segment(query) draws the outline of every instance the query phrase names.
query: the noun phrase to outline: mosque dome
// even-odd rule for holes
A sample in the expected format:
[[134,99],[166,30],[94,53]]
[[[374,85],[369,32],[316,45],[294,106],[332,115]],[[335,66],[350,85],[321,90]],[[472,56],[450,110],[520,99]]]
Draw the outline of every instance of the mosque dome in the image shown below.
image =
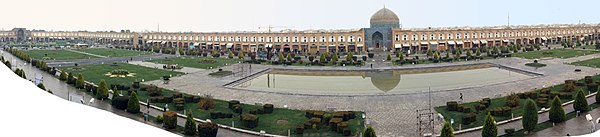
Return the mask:
[[371,28],[384,27],[395,28],[399,27],[400,22],[399,21],[399,17],[392,11],[386,8],[383,8],[371,16],[370,22]]

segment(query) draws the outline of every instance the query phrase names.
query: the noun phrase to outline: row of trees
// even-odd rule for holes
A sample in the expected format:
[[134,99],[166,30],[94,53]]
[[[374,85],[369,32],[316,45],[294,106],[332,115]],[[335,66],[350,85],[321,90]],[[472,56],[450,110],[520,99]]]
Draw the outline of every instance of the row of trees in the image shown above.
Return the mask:
[[[532,99],[528,99],[523,107],[523,111],[522,124],[523,129],[529,133],[534,132],[538,124],[538,107]],[[555,96],[551,103],[550,109],[548,113],[549,117],[549,121],[555,123],[560,123],[566,121],[566,115],[560,99],[558,96]],[[488,113],[485,118],[483,127],[482,132],[482,137],[496,137],[498,133],[496,123],[493,117]],[[573,105],[574,110],[580,112],[586,112],[590,110],[588,103],[583,90],[579,90],[576,95]],[[447,122],[443,126],[440,137],[454,137],[452,126]],[[595,99],[596,99],[596,103],[600,103],[600,95],[597,95]]]

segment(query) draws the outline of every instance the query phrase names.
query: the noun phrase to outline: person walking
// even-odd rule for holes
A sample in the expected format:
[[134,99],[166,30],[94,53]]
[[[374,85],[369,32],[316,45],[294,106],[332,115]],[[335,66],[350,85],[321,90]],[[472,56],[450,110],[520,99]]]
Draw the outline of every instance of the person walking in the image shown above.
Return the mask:
[[461,93],[459,93],[460,97],[460,99],[459,97],[461,104],[463,101],[463,94]]

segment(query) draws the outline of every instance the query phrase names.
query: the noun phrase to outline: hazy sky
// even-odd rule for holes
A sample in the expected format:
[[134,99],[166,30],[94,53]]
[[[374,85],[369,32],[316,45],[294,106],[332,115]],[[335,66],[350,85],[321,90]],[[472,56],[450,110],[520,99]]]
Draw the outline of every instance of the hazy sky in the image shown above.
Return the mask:
[[31,29],[58,30],[85,30],[96,31],[129,29],[135,31],[156,31],[159,23],[161,31],[177,32],[182,31],[198,31],[202,32],[247,30],[246,31],[266,30],[257,27],[273,25],[297,30],[310,29],[343,29],[368,27],[371,15],[385,6],[395,12],[400,18],[403,27],[415,28],[434,27],[469,26],[485,26],[506,25],[509,12],[512,25],[552,24],[563,23],[600,23],[600,15],[597,8],[600,4],[599,0],[209,0],[40,0],[3,0],[0,13],[3,13],[0,22],[0,28],[5,30],[20,27]]

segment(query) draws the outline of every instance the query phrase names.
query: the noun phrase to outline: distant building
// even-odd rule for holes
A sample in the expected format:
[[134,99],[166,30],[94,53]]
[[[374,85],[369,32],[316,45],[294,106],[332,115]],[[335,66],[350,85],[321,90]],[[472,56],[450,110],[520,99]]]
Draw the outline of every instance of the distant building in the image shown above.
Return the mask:
[[338,30],[317,30],[266,32],[132,32],[125,30],[118,32],[111,31],[99,32],[74,31],[70,32],[62,31],[28,31],[23,28],[16,28],[10,31],[0,31],[0,42],[17,42],[34,41],[38,42],[61,41],[90,41],[98,43],[139,47],[175,47],[187,49],[222,50],[228,50],[252,52],[261,51],[288,52],[307,52],[311,53],[322,52],[356,52],[363,53],[367,51],[402,51],[410,53],[423,52],[429,49],[438,50],[450,50],[460,48],[469,48],[493,46],[521,45],[558,43],[564,41],[597,40],[600,34],[600,26],[596,24],[568,24],[546,25],[516,26],[474,27],[430,28],[402,28],[399,17],[391,10],[384,8],[372,15],[369,28]]

